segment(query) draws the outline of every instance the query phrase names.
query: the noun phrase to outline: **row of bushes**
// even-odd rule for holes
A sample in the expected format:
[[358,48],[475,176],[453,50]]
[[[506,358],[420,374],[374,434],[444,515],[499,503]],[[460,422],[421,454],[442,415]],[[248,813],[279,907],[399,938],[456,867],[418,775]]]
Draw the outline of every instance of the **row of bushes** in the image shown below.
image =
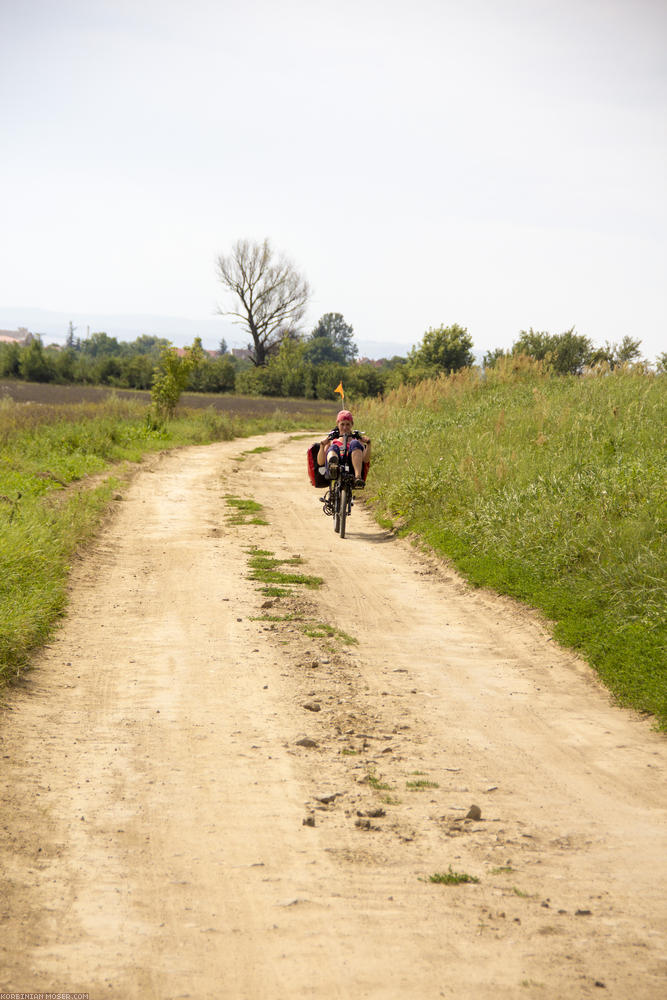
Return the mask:
[[[331,399],[332,389],[342,380],[356,397],[376,395],[385,391],[392,364],[379,368],[374,365],[328,361],[317,364],[307,359],[302,342],[287,340],[267,365],[256,367],[247,361],[240,361],[228,354],[213,357],[199,350],[197,361],[190,370],[186,391],[321,399]],[[149,353],[92,355],[72,348],[57,349],[45,348],[38,337],[28,345],[0,344],[0,378],[16,378],[31,382],[71,384],[105,385],[121,388],[148,390],[153,386],[156,370],[160,366],[161,352],[154,350]]]
[[[22,379],[33,382],[70,384],[107,385],[116,387],[147,390],[151,387],[160,355],[160,346],[145,353],[94,354],[71,347],[60,349],[45,348],[39,338],[35,338],[26,347],[19,344],[0,344],[0,377]],[[197,374],[198,385],[189,388],[210,392],[234,391],[236,375],[236,365],[230,356],[221,356],[209,359]]]
[[[474,366],[473,342],[466,328],[454,325],[429,329],[408,355],[374,363],[357,363],[351,350],[346,360],[325,335],[309,339],[287,336],[263,365],[254,366],[223,351],[214,357],[203,350],[200,338],[196,338],[189,353],[192,358],[184,390],[212,393],[235,393],[255,396],[330,399],[334,387],[342,381],[351,398],[375,397],[403,385],[415,385],[438,376]],[[0,344],[0,377],[22,378],[28,381],[110,385],[118,388],[151,389],[169,342],[145,336],[130,344],[122,344],[100,332],[84,342],[77,342],[62,349],[45,349],[38,337],[28,345]],[[576,374],[601,365],[608,370],[640,362],[640,341],[626,336],[620,344],[608,344],[596,349],[590,340],[572,329],[557,335],[531,330],[523,331],[509,350],[497,349],[485,355],[483,366],[488,372],[500,363],[526,356],[542,363],[544,372],[561,375]],[[657,366],[659,371],[667,370],[667,355],[661,355]]]

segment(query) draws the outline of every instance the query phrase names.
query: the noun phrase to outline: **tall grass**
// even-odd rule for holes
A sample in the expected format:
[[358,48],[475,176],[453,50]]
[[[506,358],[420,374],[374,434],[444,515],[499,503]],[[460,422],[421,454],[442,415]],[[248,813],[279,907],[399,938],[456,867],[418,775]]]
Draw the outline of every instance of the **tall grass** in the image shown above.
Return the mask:
[[[96,531],[117,481],[110,475],[117,462],[138,462],[146,452],[188,444],[199,444],[278,429],[289,430],[309,425],[313,415],[288,415],[281,411],[250,419],[211,410],[185,410],[167,424],[155,425],[142,404],[113,398],[100,403],[47,406],[0,400],[0,684],[19,673],[33,649],[47,639],[65,606],[68,573],[74,553]],[[91,474],[98,474],[100,481],[89,489]]]
[[627,370],[590,378],[545,376],[538,365],[508,363],[485,376],[474,370],[398,390],[381,401],[369,402],[357,416],[374,439],[375,458],[369,484],[379,515],[421,536],[437,551],[449,557],[473,584],[489,586],[542,610],[555,623],[554,636],[582,652],[622,703],[653,714],[667,727],[667,662],[665,656],[665,428],[667,424],[667,379]]

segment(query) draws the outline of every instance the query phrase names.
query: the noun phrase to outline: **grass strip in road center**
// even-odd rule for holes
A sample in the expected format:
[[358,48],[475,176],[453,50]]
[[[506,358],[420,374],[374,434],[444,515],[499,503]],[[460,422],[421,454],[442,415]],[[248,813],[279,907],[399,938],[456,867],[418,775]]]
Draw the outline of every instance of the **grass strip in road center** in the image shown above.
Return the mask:
[[316,589],[323,585],[324,579],[320,577],[303,574],[299,574],[281,571],[278,567],[285,565],[301,565],[303,561],[300,556],[281,559],[276,558],[272,552],[253,547],[249,552],[250,579],[271,586],[290,587],[294,585],[304,586],[311,589]]
[[227,523],[233,525],[241,525],[245,524],[260,525],[268,525],[268,521],[260,515],[262,509],[262,505],[253,500],[240,498],[232,495],[227,495],[225,498],[227,505],[235,510],[235,513],[229,517]]
[[308,638],[336,640],[344,645],[358,645],[358,640],[344,631],[326,623],[312,619],[305,619],[304,615],[292,613],[281,615],[269,615],[251,616],[251,621],[265,622],[273,626],[286,623],[295,624],[298,630]]
[[462,873],[453,871],[450,864],[447,872],[441,872],[430,875],[428,879],[429,883],[449,885],[474,884],[480,882],[480,879],[467,873]]

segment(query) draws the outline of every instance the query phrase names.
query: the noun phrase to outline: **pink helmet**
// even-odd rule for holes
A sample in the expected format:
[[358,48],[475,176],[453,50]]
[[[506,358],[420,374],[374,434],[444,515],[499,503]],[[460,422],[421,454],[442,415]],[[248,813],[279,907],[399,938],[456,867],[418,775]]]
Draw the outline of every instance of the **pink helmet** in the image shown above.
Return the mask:
[[348,420],[353,423],[353,417],[352,413],[348,410],[341,410],[338,414],[336,420],[338,425],[342,420]]

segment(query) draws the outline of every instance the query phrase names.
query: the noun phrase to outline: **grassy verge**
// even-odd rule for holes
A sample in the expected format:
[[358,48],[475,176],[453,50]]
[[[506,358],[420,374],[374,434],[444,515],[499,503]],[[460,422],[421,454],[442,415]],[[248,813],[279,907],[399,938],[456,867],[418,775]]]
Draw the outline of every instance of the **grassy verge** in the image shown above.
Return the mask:
[[[181,410],[176,419],[161,427],[151,425],[144,405],[128,400],[110,398],[102,402],[59,405],[20,404],[8,399],[0,400],[0,685],[17,676],[32,651],[47,640],[65,607],[67,578],[74,553],[96,532],[117,483],[111,475],[121,462],[138,462],[147,452],[191,444],[201,444],[275,430],[291,431],[309,425],[313,415],[272,411],[263,416],[241,417],[233,413]],[[90,486],[92,476],[98,477],[95,487]]]
[[621,703],[655,715],[660,725],[667,729],[667,668],[665,654],[665,530],[666,526],[665,447],[667,379],[628,372],[590,378],[550,378],[532,370],[488,372],[488,377],[469,372],[397,391],[360,409],[356,419],[374,439],[373,469],[367,490],[381,522],[421,536],[438,552],[450,558],[472,584],[491,587],[540,609],[553,621],[555,638],[583,653]]

